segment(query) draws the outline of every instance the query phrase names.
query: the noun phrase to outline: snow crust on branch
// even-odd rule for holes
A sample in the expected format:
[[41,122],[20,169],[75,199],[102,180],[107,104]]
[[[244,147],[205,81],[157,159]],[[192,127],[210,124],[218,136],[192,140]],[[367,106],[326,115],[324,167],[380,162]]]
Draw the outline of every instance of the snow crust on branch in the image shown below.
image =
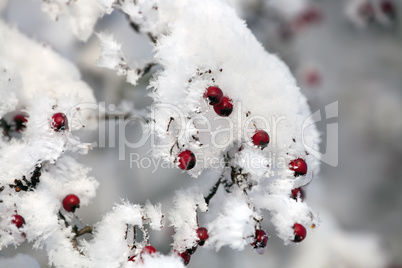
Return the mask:
[[213,246],[217,251],[223,246],[229,246],[233,249],[238,250],[243,250],[245,246],[251,243],[254,236],[255,228],[255,223],[254,218],[260,217],[253,210],[248,203],[249,201],[243,193],[238,189],[229,194],[225,194],[224,199],[219,203],[221,204],[220,213],[215,220],[208,224],[208,228],[210,231],[210,237],[205,246]]
[[96,63],[96,66],[105,68],[115,70],[117,75],[121,76],[125,75],[128,82],[135,86],[138,84],[138,80],[140,77],[141,71],[130,68],[121,49],[121,45],[116,42],[112,34],[102,32],[97,34],[98,39],[99,37],[101,48],[101,53]]
[[48,14],[54,21],[60,21],[71,29],[71,30],[80,40],[85,41],[89,38],[98,19],[106,13],[111,13],[113,4],[116,0],[82,0],[78,1],[64,0],[48,0],[42,2],[42,10]]
[[199,193],[199,189],[196,187],[185,190],[180,190],[176,192],[173,202],[173,209],[169,212],[168,217],[171,223],[175,230],[173,248],[180,253],[184,251],[197,245],[197,236],[196,231],[198,227],[197,210],[198,209],[202,212],[206,212],[208,208],[205,202],[203,195]]
[[145,207],[145,209],[138,205],[133,205],[129,203],[124,203],[114,207],[112,211],[106,214],[101,221],[96,225],[93,240],[83,243],[83,249],[85,254],[92,262],[93,267],[97,267],[106,265],[108,267],[125,267],[126,264],[131,252],[130,247],[128,247],[127,242],[124,238],[124,232],[129,225],[142,227],[145,219],[153,223],[149,225],[151,228],[160,230],[161,216],[160,205],[153,207],[149,202]]

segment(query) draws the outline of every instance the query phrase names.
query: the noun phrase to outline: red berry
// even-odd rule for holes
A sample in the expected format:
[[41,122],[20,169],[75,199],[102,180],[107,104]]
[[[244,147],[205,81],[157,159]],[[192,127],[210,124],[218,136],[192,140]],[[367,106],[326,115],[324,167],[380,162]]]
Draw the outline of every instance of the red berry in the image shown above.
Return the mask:
[[191,255],[186,251],[185,251],[181,253],[176,252],[182,259],[183,262],[185,266],[188,265],[189,261],[190,263]]
[[142,250],[141,253],[142,254],[151,254],[149,255],[156,253],[156,249],[152,246],[150,245],[145,246]]
[[14,117],[14,121],[16,126],[15,130],[18,132],[19,132],[23,129],[26,128],[25,123],[28,121],[26,116],[22,114],[19,114]]
[[184,170],[188,170],[192,169],[195,165],[196,163],[196,159],[194,154],[189,150],[185,150],[178,155],[179,159],[179,167]]
[[307,24],[320,21],[322,19],[322,15],[321,11],[313,7],[311,7],[307,9],[300,15],[300,20],[305,23]]
[[382,12],[388,15],[393,16],[395,12],[394,6],[392,2],[387,0],[385,0],[381,2],[381,8]]
[[130,257],[128,261],[135,262],[135,257],[137,256],[133,255],[135,256]]
[[68,194],[63,200],[63,206],[66,211],[71,212],[75,212],[76,209],[80,207],[80,200],[77,196],[73,194]]
[[268,238],[268,237],[265,231],[260,229],[258,230],[256,230],[255,234],[254,241],[251,245],[255,247],[253,248],[265,248],[267,246]]
[[301,201],[303,201],[305,196],[305,194],[302,188],[298,187],[300,188],[296,188],[291,191],[291,197],[296,200],[297,200],[297,199],[299,195],[300,192],[300,197]]
[[307,172],[307,166],[306,162],[302,159],[300,158],[298,158],[290,162],[289,166],[290,170],[294,171],[295,172],[294,175],[295,176],[305,175]]
[[300,225],[302,224],[295,223],[293,227],[294,231],[294,235],[295,235],[293,242],[300,242],[304,240],[306,236],[307,232],[304,226]]
[[196,230],[199,241],[198,242],[200,246],[203,246],[205,242],[209,237],[207,229],[203,227],[200,227]]
[[310,86],[318,86],[321,82],[321,77],[320,73],[317,70],[313,69],[315,70],[310,70],[306,72],[305,77],[305,83]]
[[63,113],[57,113],[52,116],[51,128],[52,127],[55,131],[59,132],[58,131],[68,130],[69,129],[68,124],[68,120],[65,114]]
[[213,106],[215,111],[218,115],[223,117],[227,117],[232,113],[233,109],[233,107],[232,100],[225,96],[220,103],[217,104]]
[[257,130],[253,136],[252,137],[253,144],[260,147],[262,151],[267,146],[270,140],[269,136],[266,131],[262,130]]
[[25,223],[25,222],[24,218],[20,215],[16,214],[17,215],[13,215],[13,218],[11,222],[18,228],[21,228]]
[[204,98],[208,98],[209,102],[210,105],[214,105],[218,104],[222,101],[223,97],[223,93],[221,89],[220,88],[215,86],[211,86],[210,88],[209,86],[204,94]]

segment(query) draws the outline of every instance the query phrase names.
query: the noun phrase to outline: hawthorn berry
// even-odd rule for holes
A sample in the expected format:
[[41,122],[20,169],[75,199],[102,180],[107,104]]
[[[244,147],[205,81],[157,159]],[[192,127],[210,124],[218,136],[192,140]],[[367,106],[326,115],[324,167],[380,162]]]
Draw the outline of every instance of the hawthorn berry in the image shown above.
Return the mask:
[[196,163],[196,159],[194,154],[189,150],[185,150],[178,155],[179,159],[179,167],[183,170],[188,170],[192,169],[195,165]]
[[18,132],[22,131],[25,127],[26,129],[25,123],[28,121],[26,116],[23,114],[19,114],[14,117],[15,126],[15,130]]
[[252,137],[253,144],[260,147],[262,151],[267,146],[270,140],[269,136],[267,132],[263,130],[257,130],[253,136]]
[[210,87],[209,86],[204,94],[204,98],[206,98],[209,100],[209,104],[211,105],[215,105],[220,103],[221,102],[223,98],[223,94],[222,90],[219,87],[213,86]]
[[189,261],[190,263],[191,255],[186,251],[185,251],[181,253],[176,252],[178,255],[179,256],[181,257],[183,262],[185,266],[188,265]]
[[395,10],[394,6],[392,2],[388,0],[384,0],[383,2],[382,0],[380,7],[381,7],[381,11],[385,14],[386,14],[392,17],[395,15]]
[[55,113],[57,114],[53,114],[52,119],[51,125],[52,129],[57,132],[67,130],[69,129],[68,124],[68,120],[65,114],[63,113]]
[[265,248],[267,245],[268,240],[268,236],[264,230],[258,229],[260,230],[256,230],[254,240],[252,244],[251,242],[251,246],[252,246],[255,248]]
[[320,21],[321,20],[323,16],[320,10],[317,9],[313,7],[309,7],[311,8],[308,8],[300,14],[299,21],[304,24],[309,24]]
[[292,190],[291,191],[291,198],[297,200],[297,199],[299,195],[300,192],[300,197],[301,201],[303,201],[305,197],[305,194],[303,189],[299,187],[297,188],[296,188]]
[[203,227],[200,227],[196,230],[198,238],[199,239],[198,244],[201,246],[203,246],[205,242],[209,237],[207,229]]
[[304,240],[306,236],[307,232],[304,226],[300,224],[296,223],[295,223],[293,227],[294,231],[294,235],[295,235],[293,242],[300,242]]
[[21,215],[16,214],[12,216],[14,217],[13,218],[11,222],[18,228],[20,228],[25,224],[25,220],[24,219]]
[[321,76],[318,70],[312,69],[313,70],[308,70],[305,74],[305,78],[304,76],[305,82],[306,84],[312,87],[317,86],[321,83]]
[[148,254],[150,255],[156,253],[156,249],[152,246],[150,245],[145,246],[142,250],[141,253],[142,254]]
[[77,196],[73,194],[69,194],[64,198],[62,203],[65,210],[69,212],[75,212],[76,209],[80,207],[80,200]]
[[295,171],[294,176],[298,176],[305,175],[307,172],[307,166],[306,162],[302,159],[300,158],[298,158],[290,162],[289,166],[290,170]]
[[133,255],[135,256],[130,257],[128,261],[135,262],[135,257],[137,256]]
[[225,96],[224,96],[221,102],[213,106],[215,111],[218,115],[223,117],[227,117],[232,113],[233,109],[233,107],[232,100]]

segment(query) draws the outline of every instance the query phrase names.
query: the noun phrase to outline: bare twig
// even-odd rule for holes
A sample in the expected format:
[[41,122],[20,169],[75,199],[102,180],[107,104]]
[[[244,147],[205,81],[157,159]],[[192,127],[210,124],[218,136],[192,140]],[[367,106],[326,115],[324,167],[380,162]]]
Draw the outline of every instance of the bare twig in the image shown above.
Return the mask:
[[[130,27],[137,33],[141,33],[140,26],[141,25],[137,24],[130,19],[129,15],[126,14],[126,17],[130,24]],[[154,44],[156,44],[157,40],[157,38],[150,33],[147,33],[147,35]]]
[[216,193],[223,178],[223,173],[221,176],[211,189],[209,192],[209,194],[204,198],[207,205],[209,205],[210,200],[213,198]]
[[76,232],[75,238],[76,237],[78,237],[88,233],[91,234],[92,234],[93,230],[93,227],[89,226],[86,226]]

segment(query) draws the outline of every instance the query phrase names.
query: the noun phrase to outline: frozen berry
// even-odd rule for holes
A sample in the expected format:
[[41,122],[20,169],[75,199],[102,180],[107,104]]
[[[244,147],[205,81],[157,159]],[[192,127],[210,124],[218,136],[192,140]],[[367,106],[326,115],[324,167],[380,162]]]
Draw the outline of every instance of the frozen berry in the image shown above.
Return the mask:
[[294,176],[298,176],[305,175],[307,172],[307,166],[306,162],[302,159],[300,158],[298,158],[290,162],[289,166],[290,170],[294,171]]
[[26,116],[22,114],[19,114],[14,117],[15,126],[15,130],[18,132],[19,132],[25,128],[26,128],[25,123],[28,121]]
[[394,16],[395,14],[395,10],[394,6],[392,2],[387,0],[385,0],[381,2],[381,11],[385,14],[389,15],[390,16]]
[[223,97],[223,93],[221,89],[220,88],[215,86],[211,86],[210,88],[209,86],[204,94],[204,98],[208,98],[209,102],[210,105],[214,105],[218,104],[222,101]]
[[216,113],[220,116],[224,117],[228,117],[232,112],[233,111],[233,107],[232,100],[225,96],[220,103],[213,106]]
[[262,130],[257,130],[253,136],[252,137],[253,144],[260,147],[262,151],[268,144],[270,139],[269,136],[266,131]]
[[294,235],[295,235],[293,242],[300,242],[304,240],[306,236],[307,232],[304,226],[300,224],[296,223],[295,223],[293,227],[294,231]]
[[301,13],[300,18],[299,18],[303,23],[308,24],[320,21],[322,19],[322,15],[321,11],[313,7],[309,7]]
[[68,130],[69,129],[68,125],[68,121],[66,115],[63,113],[57,113],[52,116],[51,128],[52,127],[55,131],[59,132],[58,131]]
[[150,245],[145,246],[142,250],[141,253],[142,254],[151,254],[149,255],[156,253],[156,249],[152,246]]
[[137,256],[133,255],[135,256],[130,257],[128,261],[135,262],[135,257]]
[[268,238],[268,237],[265,231],[260,229],[258,230],[256,230],[255,234],[254,241],[251,245],[255,248],[265,248],[267,246]]
[[198,242],[200,246],[203,246],[205,242],[209,237],[207,229],[203,227],[200,227],[196,230],[199,241]]
[[307,85],[312,87],[317,86],[321,83],[321,76],[317,69],[310,69],[312,70],[308,70],[305,74],[305,82]]
[[177,254],[181,257],[183,262],[185,266],[188,265],[189,261],[190,263],[191,256],[187,251],[183,251],[185,252],[179,253],[177,251]]
[[21,228],[25,223],[25,222],[24,218],[20,215],[16,214],[17,215],[13,215],[13,218],[11,222],[18,228]]
[[196,159],[194,154],[189,150],[185,150],[178,155],[179,159],[179,167],[183,170],[188,170],[192,169],[195,165],[196,163]]
[[296,188],[291,191],[291,195],[292,199],[298,200],[296,199],[300,196],[301,201],[303,201],[305,196],[304,190],[303,189],[299,187],[300,188]]
[[64,198],[62,204],[63,202],[63,207],[66,211],[71,212],[75,212],[76,209],[80,207],[80,200],[77,196],[73,194],[69,194]]
[[360,16],[368,20],[372,20],[373,19],[375,14],[374,11],[373,5],[369,2],[363,2],[359,8],[358,13],[359,11]]

